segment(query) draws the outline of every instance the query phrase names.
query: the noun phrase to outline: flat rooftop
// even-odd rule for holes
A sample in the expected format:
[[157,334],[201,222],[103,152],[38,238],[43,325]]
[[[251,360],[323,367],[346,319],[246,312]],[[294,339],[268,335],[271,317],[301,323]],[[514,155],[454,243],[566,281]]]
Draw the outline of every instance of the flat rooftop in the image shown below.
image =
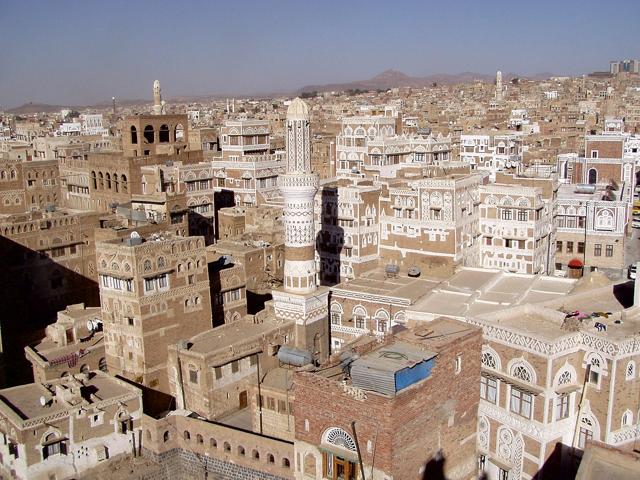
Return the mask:
[[399,276],[388,278],[383,268],[379,268],[366,273],[361,277],[351,280],[343,282],[331,288],[333,295],[338,296],[348,296],[350,292],[357,293],[365,293],[385,297],[392,297],[405,300],[409,304],[413,304],[415,301],[429,292],[439,284],[439,280],[426,278],[415,278],[403,276]]
[[558,299],[570,292],[577,281],[571,279],[550,277],[539,275],[516,274],[508,273],[499,270],[464,268],[447,280],[440,283],[415,303],[411,310],[412,312],[429,314],[433,317],[444,316],[459,318],[478,315],[526,303],[538,303]]
[[251,341],[271,331],[281,328],[287,324],[268,317],[258,324],[248,319],[244,319],[231,323],[222,325],[197,335],[189,339],[190,347],[187,351],[207,356],[206,355],[222,350],[229,351],[230,346]]
[[[0,390],[0,405],[3,403],[23,420],[34,418],[71,409],[76,409],[80,406],[88,406],[112,398],[138,392],[137,388],[101,372],[91,372],[89,379],[80,379],[80,376],[66,377],[46,384],[32,383]],[[80,385],[81,396],[78,403],[74,405],[69,404],[59,399],[54,395],[49,405],[43,406],[40,401],[41,396],[50,396],[57,386],[68,386],[74,382]]]

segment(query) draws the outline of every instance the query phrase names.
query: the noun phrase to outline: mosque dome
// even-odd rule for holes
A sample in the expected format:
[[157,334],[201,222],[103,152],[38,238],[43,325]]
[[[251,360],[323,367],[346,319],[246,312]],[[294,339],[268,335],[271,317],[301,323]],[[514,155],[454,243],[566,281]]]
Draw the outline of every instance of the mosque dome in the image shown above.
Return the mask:
[[286,116],[287,120],[309,120],[309,110],[307,104],[301,99],[297,96],[291,103],[288,108]]

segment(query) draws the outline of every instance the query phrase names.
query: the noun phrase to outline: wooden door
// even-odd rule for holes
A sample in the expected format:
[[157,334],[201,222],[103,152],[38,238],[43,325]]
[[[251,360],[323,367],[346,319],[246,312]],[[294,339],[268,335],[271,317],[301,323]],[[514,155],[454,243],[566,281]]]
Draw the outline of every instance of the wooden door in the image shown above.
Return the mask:
[[239,395],[239,408],[242,409],[246,408],[248,405],[248,400],[247,391],[241,391]]

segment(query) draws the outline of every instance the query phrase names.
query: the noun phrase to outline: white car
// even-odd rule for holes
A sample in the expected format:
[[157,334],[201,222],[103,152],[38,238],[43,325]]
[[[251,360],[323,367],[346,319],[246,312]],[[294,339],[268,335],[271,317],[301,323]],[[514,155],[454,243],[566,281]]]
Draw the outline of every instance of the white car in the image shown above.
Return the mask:
[[631,279],[636,279],[636,273],[637,275],[636,268],[637,270],[636,264],[630,264],[628,267],[628,278]]

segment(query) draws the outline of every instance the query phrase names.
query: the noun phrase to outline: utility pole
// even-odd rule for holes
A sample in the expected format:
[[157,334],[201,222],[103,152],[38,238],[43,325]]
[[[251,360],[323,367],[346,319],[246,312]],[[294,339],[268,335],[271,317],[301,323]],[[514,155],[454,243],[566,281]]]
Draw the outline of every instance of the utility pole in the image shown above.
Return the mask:
[[355,421],[352,421],[351,424],[352,429],[355,443],[356,445],[356,449],[359,463],[362,479],[363,480],[365,480],[365,472],[360,449],[356,431]]

